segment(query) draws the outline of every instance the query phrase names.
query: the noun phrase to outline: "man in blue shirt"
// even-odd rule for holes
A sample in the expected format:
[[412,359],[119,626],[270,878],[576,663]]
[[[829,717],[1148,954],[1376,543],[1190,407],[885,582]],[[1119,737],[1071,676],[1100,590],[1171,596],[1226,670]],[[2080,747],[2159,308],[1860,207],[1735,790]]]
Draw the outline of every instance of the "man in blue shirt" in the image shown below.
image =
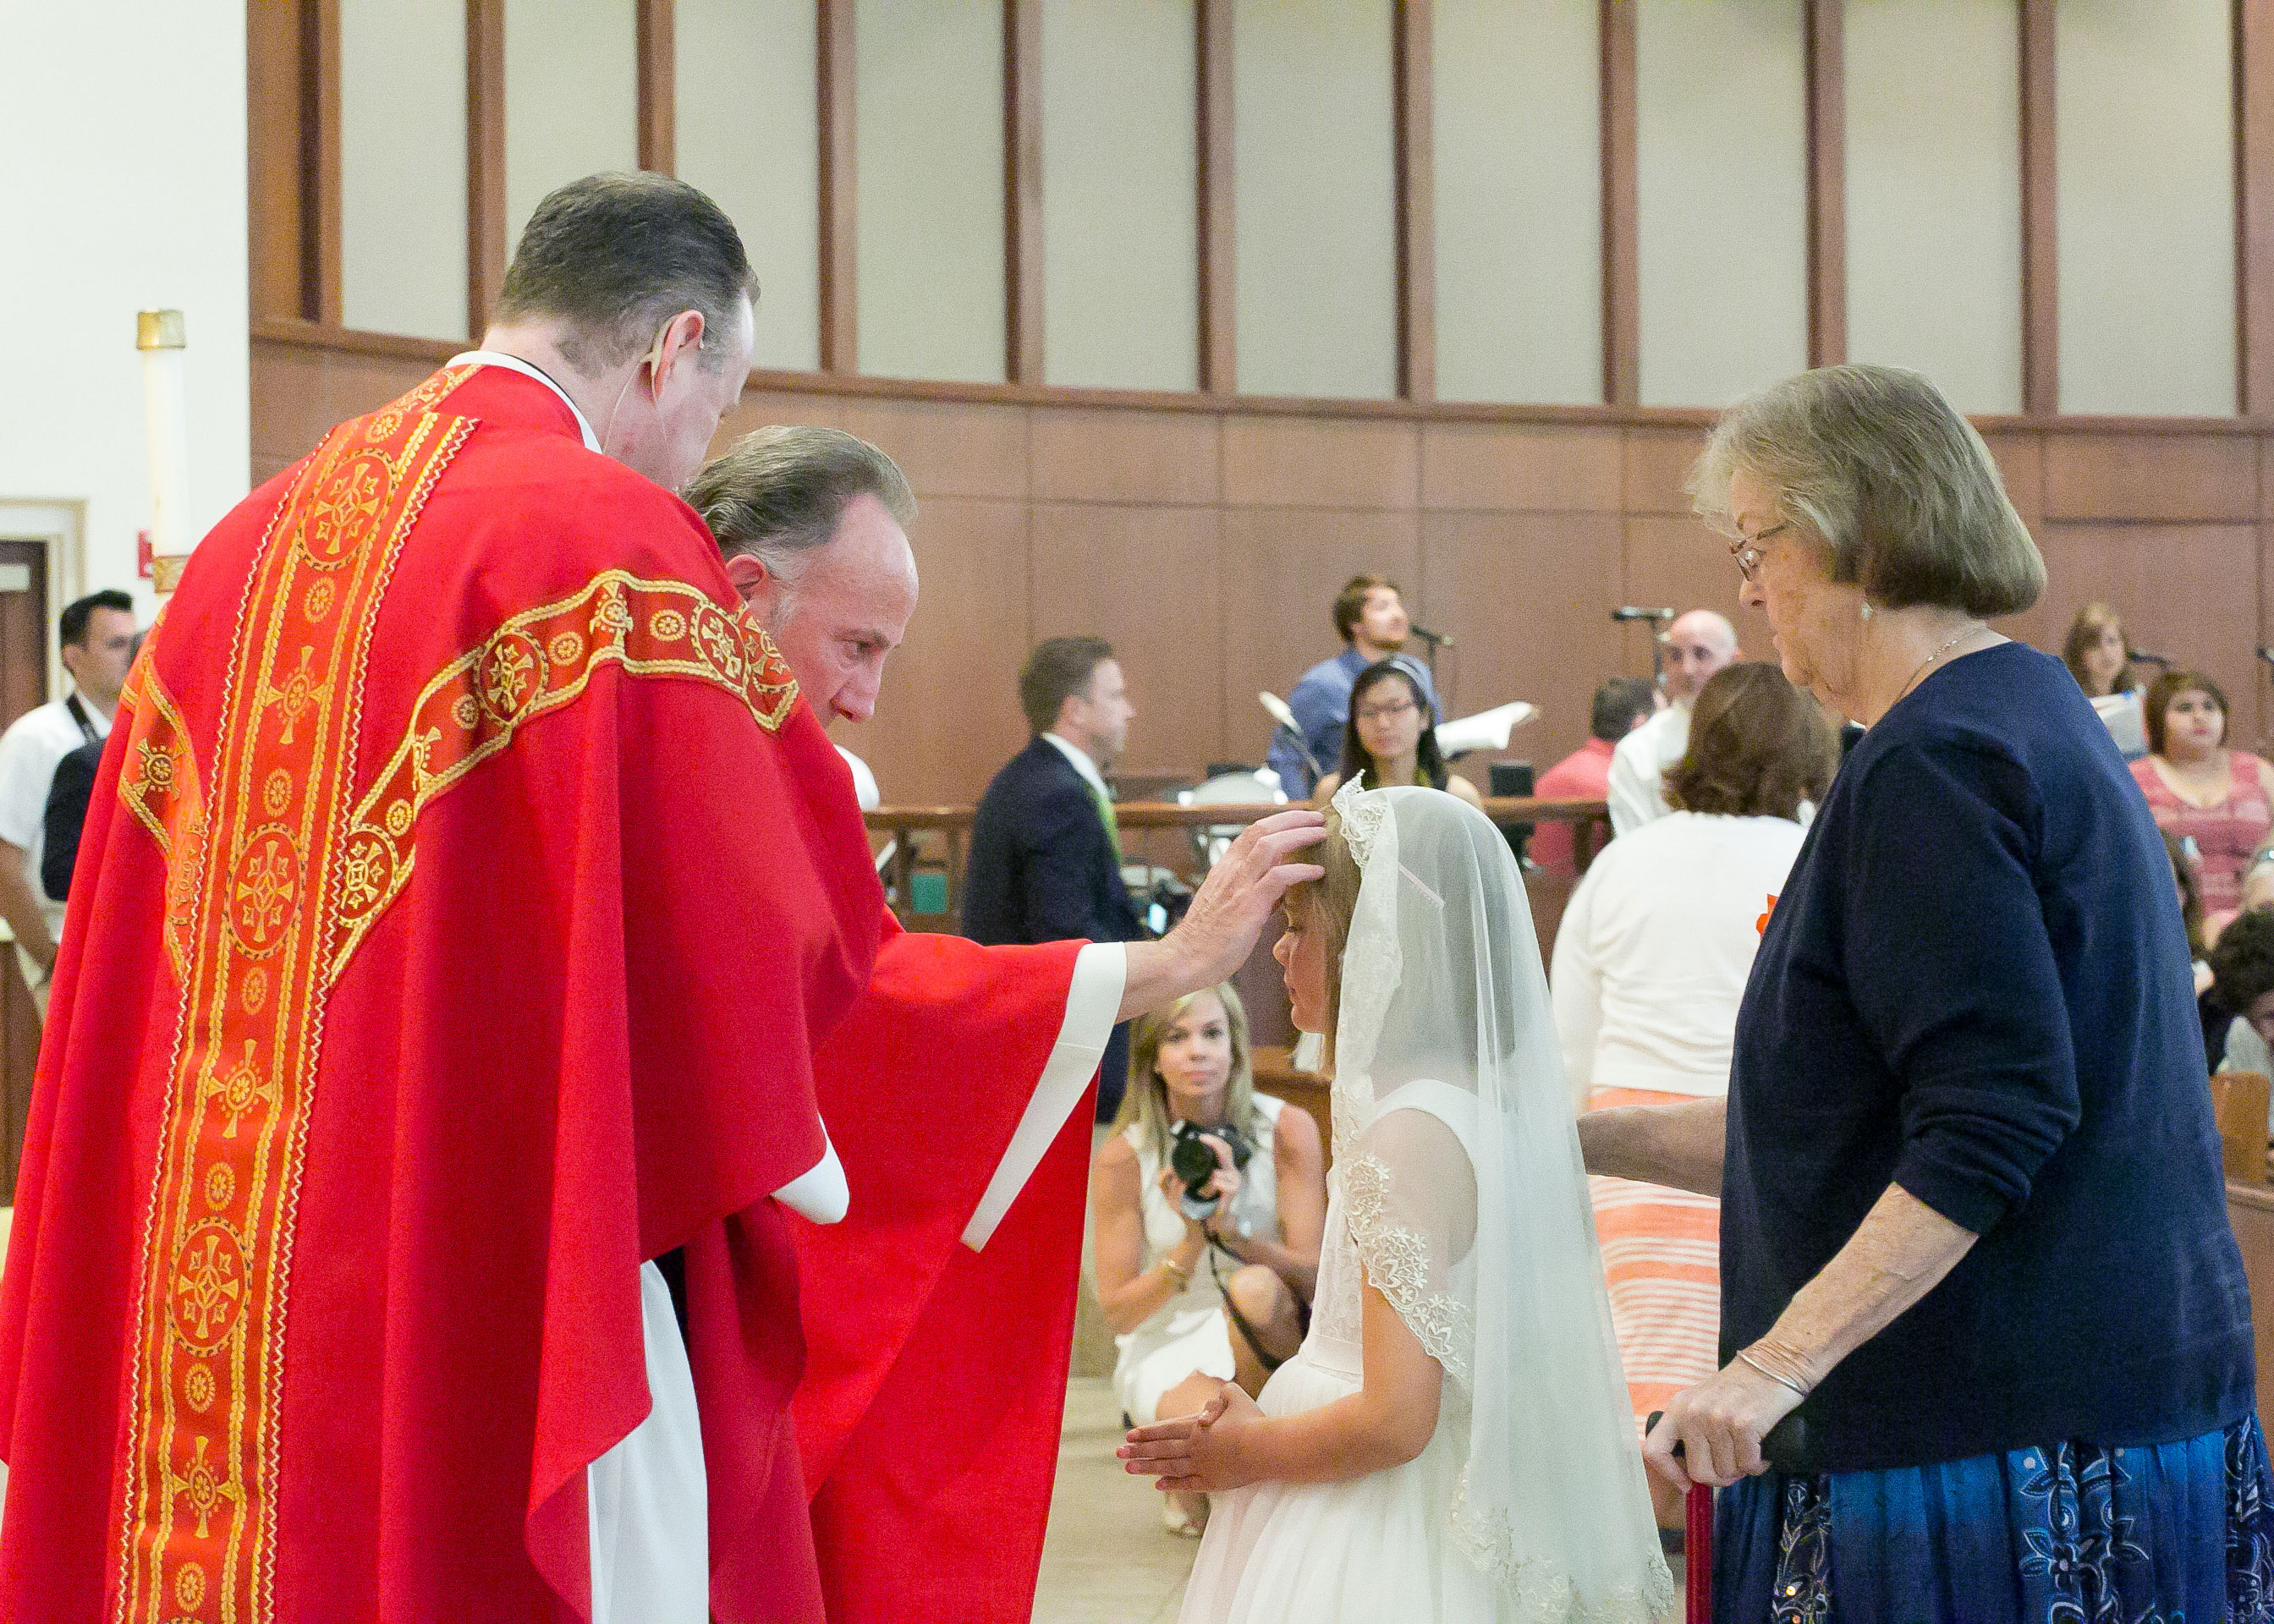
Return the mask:
[[1432,725],[1443,719],[1431,674],[1423,660],[1402,654],[1411,629],[1397,586],[1384,576],[1353,576],[1333,602],[1335,628],[1347,646],[1342,652],[1307,671],[1287,698],[1318,769],[1314,770],[1283,729],[1275,735],[1266,760],[1291,799],[1307,799],[1319,778],[1338,768],[1353,681],[1368,665],[1394,656],[1413,674],[1428,705]]

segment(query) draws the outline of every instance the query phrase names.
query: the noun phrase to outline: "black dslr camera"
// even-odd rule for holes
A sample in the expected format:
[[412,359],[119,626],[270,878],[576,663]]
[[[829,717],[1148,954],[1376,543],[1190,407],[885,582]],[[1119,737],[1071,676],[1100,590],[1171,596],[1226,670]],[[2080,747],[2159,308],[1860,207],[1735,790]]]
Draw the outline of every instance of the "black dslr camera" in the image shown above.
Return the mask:
[[1201,1137],[1206,1135],[1222,1139],[1229,1148],[1235,1170],[1244,1171],[1254,1148],[1230,1124],[1204,1127],[1181,1119],[1172,1125],[1170,1163],[1178,1178],[1186,1186],[1179,1205],[1185,1215],[1195,1222],[1204,1221],[1220,1207],[1220,1198],[1199,1193],[1220,1167],[1215,1151]]

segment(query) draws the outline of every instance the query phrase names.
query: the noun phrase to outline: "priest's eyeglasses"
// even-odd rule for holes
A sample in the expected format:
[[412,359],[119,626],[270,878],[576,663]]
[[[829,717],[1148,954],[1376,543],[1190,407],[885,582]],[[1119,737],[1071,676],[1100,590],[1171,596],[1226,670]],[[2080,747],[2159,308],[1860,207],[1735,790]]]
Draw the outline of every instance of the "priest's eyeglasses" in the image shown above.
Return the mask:
[[1768,527],[1749,537],[1740,530],[1736,530],[1728,548],[1744,580],[1749,584],[1756,581],[1756,574],[1763,555],[1759,544],[1789,529],[1789,521]]

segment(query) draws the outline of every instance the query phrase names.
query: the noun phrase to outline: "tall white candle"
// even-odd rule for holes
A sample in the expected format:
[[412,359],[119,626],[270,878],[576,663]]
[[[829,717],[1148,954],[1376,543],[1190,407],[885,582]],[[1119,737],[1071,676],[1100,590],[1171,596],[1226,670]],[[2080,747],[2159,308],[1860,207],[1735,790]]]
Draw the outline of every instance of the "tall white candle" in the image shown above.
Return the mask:
[[184,370],[185,332],[183,312],[176,309],[139,312],[137,344],[142,355],[152,500],[152,550],[157,560],[155,585],[160,591],[169,591],[197,538],[187,516],[186,398]]

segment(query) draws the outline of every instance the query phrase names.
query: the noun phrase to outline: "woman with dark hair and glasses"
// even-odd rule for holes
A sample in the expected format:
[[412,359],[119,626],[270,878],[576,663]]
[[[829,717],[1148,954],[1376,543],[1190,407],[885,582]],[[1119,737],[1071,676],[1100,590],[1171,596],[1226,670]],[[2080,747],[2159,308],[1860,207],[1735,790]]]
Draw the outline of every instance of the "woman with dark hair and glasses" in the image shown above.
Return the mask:
[[1344,781],[1363,771],[1366,789],[1419,786],[1447,791],[1482,809],[1482,798],[1472,782],[1449,771],[1437,743],[1427,699],[1412,668],[1395,656],[1367,667],[1353,681],[1339,768],[1320,782],[1314,793],[1314,804],[1324,807]]

